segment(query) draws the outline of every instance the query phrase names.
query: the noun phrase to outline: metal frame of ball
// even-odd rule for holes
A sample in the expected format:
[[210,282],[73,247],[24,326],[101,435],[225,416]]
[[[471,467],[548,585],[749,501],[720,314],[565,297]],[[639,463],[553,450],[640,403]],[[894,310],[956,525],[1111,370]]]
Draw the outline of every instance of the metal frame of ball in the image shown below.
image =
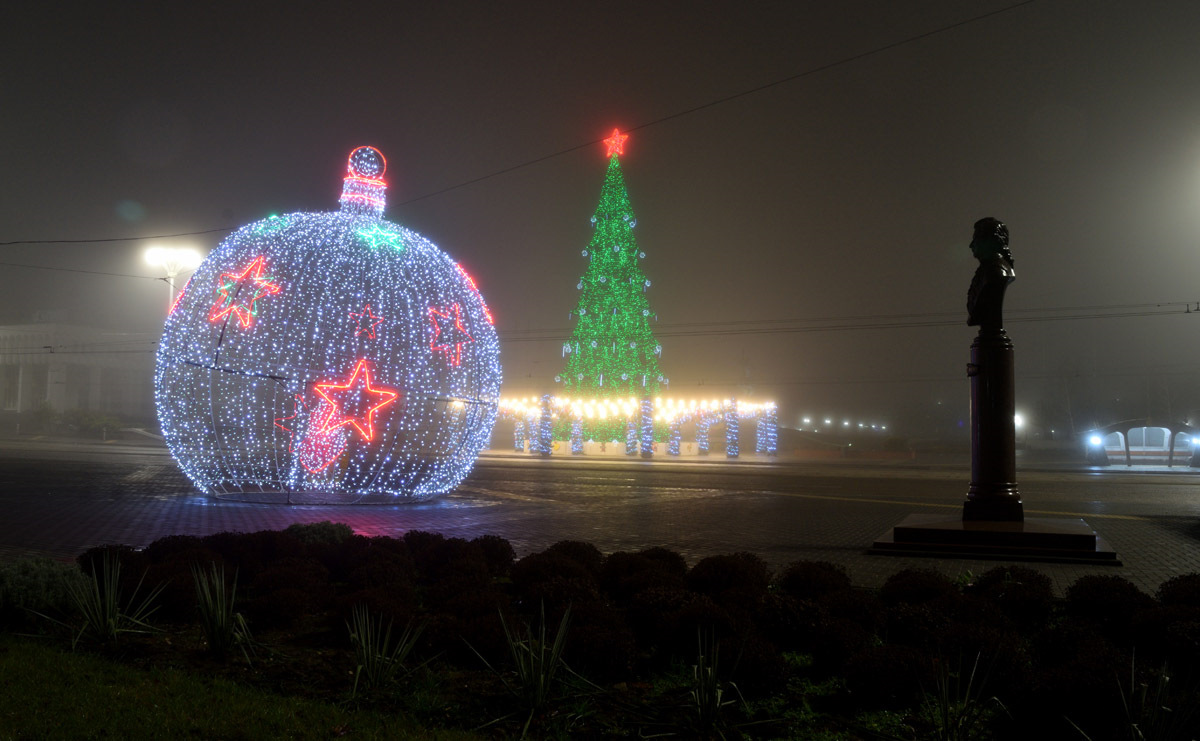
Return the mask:
[[[343,212],[299,213],[249,224],[225,240],[200,267],[167,322],[158,357],[155,388],[161,425],[172,453],[195,485],[219,497],[263,501],[343,503],[427,498],[452,489],[463,479],[489,438],[499,396],[500,372],[498,342],[488,309],[470,276],[432,243],[413,232],[375,216]],[[374,352],[370,370],[380,388],[396,389],[402,399],[370,420],[372,440],[359,425],[331,423],[314,388],[320,383],[336,385],[363,356]],[[281,291],[258,296],[249,326],[233,321],[211,322],[213,305],[223,297],[209,288],[261,255]],[[307,440],[314,428],[340,437],[347,449],[335,459],[311,467],[300,462],[295,439]],[[429,310],[456,305],[471,337],[454,348],[437,346],[440,328]],[[367,304],[373,331],[368,335],[354,317]]]

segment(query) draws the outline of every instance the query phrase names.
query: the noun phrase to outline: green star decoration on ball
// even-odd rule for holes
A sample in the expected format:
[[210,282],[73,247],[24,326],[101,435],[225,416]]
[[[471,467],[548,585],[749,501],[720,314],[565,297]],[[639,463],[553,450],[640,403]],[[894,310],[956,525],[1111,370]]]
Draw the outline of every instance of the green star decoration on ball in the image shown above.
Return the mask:
[[259,235],[263,235],[283,230],[291,223],[289,218],[273,214],[254,227],[254,232]]
[[386,245],[401,251],[405,248],[404,238],[402,233],[385,228],[378,224],[374,224],[368,229],[361,229],[357,231],[357,234],[374,249],[378,249],[382,245]]

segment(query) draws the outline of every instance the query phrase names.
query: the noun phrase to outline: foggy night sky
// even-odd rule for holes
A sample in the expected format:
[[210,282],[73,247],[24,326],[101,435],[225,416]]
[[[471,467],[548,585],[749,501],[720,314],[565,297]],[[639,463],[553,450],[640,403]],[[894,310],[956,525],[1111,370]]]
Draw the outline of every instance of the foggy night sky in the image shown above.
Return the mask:
[[[637,126],[1013,5],[1012,0],[723,2],[608,2],[284,4],[47,4],[8,10],[0,45],[0,241],[129,237],[235,227],[274,213],[336,209],[347,154],[355,145],[374,144],[388,157],[388,217],[429,237],[474,274],[500,329],[506,395],[551,391],[570,323],[606,162],[598,143],[459,188],[453,186],[633,128],[622,163],[635,214],[671,396],[776,398],[785,426],[806,414],[901,422],[942,401],[965,414],[967,353],[974,331],[965,326],[965,294],[976,264],[967,249],[974,220],[993,215],[1009,224],[1018,281],[1007,291],[1007,327],[1017,347],[1017,406],[1050,405],[1065,392],[1125,398],[1121,413],[1143,413],[1168,399],[1176,418],[1200,407],[1200,316],[1182,313],[1200,294],[1200,2],[1041,0],[654,125]],[[62,321],[140,332],[158,332],[167,300],[161,281],[8,267],[0,265],[0,323],[28,322],[35,310],[54,309]],[[154,276],[141,254],[149,244],[191,245],[208,252],[225,233],[166,240],[0,247],[0,262]],[[829,325],[949,322],[946,326],[673,336],[673,331]],[[1012,319],[1144,310],[1050,309],[1172,303],[1172,315],[1023,322]],[[547,341],[521,341],[534,330]]]

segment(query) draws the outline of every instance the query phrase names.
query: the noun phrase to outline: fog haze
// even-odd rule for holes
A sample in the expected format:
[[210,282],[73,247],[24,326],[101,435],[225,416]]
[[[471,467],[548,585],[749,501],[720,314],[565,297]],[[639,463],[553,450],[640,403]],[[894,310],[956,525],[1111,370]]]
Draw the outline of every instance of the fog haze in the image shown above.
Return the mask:
[[[1018,280],[1007,292],[1008,330],[1016,346],[1018,404],[1047,429],[1152,414],[1185,419],[1200,411],[1200,292],[1194,284],[1200,263],[1200,3],[1103,0],[693,3],[437,3],[341,5],[39,6],[11,10],[1,45],[0,183],[0,324],[26,323],[36,317],[132,332],[157,332],[166,309],[166,289],[141,254],[151,243],[212,249],[228,230],[276,212],[336,209],[347,153],[358,144],[374,144],[388,157],[388,218],[423,233],[471,271],[497,319],[507,395],[552,391],[580,275],[605,165],[603,139],[614,127],[630,133],[622,163],[634,211],[671,396],[775,398],[784,426],[830,415],[914,431],[953,429],[966,413],[965,361],[974,331],[965,325],[965,295],[975,264],[967,247],[975,219],[992,215],[1008,223]],[[169,239],[138,238],[186,232],[207,232]]]

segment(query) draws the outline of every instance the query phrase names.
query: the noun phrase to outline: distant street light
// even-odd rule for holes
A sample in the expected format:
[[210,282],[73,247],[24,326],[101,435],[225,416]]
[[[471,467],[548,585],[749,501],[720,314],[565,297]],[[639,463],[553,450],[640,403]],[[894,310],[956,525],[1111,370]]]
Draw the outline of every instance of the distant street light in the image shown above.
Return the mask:
[[173,305],[175,300],[175,279],[180,273],[192,271],[202,263],[204,256],[196,250],[188,248],[152,247],[146,250],[144,257],[148,263],[163,270],[167,274],[163,279],[167,284],[169,289],[168,304],[168,312]]

